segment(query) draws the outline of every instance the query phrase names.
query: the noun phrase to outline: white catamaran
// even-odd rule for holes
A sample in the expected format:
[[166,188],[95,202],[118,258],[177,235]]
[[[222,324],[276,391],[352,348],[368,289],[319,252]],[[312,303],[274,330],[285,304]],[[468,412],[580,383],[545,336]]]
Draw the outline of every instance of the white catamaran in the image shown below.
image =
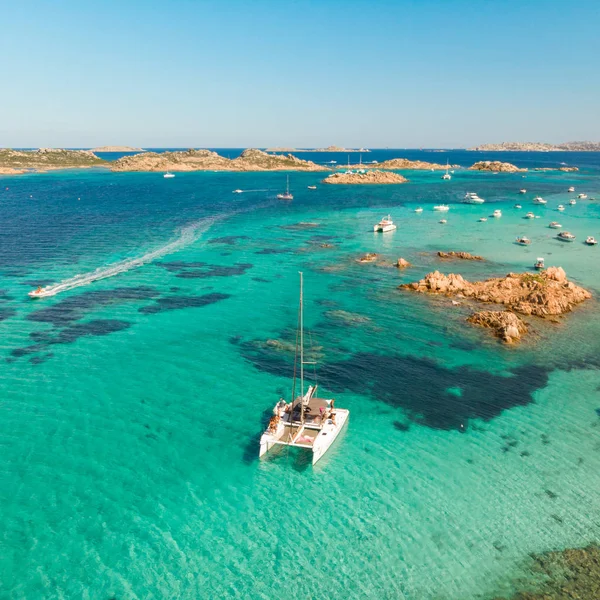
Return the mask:
[[317,397],[317,385],[310,385],[304,392],[304,365],[315,363],[304,361],[303,289],[303,274],[300,273],[299,325],[297,338],[296,357],[299,349],[300,394],[296,396],[296,364],[294,368],[294,374],[292,390],[292,401],[288,403],[282,399],[275,405],[271,419],[260,440],[260,457],[277,445],[301,448],[311,451],[313,465],[325,454],[343,428],[349,417],[349,410],[335,407],[335,399],[325,399]]

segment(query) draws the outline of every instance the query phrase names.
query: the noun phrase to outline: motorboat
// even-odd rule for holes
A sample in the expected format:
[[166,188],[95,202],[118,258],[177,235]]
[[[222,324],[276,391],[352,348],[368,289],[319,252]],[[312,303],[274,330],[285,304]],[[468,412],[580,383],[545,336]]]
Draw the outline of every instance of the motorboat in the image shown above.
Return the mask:
[[526,219],[534,219],[535,217],[534,213],[532,212],[528,212],[525,216]]
[[523,208],[521,207],[523,206],[519,204],[515,204],[514,207],[514,208],[519,209]]
[[558,204],[557,210],[560,211],[564,211],[565,209],[564,205],[560,204],[559,206]]
[[485,222],[487,221],[487,217],[481,217],[479,220],[479,222]]
[[442,224],[446,224],[447,222],[447,220],[446,219],[443,219],[439,220],[439,223]]
[[576,205],[576,201],[575,199],[571,199],[569,202],[569,205],[573,206]]
[[175,176],[176,175],[170,172],[166,172],[163,176],[165,178],[174,178]]
[[[296,357],[294,365],[291,402],[287,402],[282,398],[275,404],[272,415],[267,426],[260,439],[259,456],[262,456],[277,446],[288,446],[311,451],[313,466],[325,454],[343,429],[349,418],[349,410],[336,407],[334,399],[325,399],[317,396],[317,384],[310,385],[306,391],[304,377],[305,365],[314,363],[305,361],[304,345],[303,274],[300,272],[300,292],[299,323],[296,347]],[[300,393],[296,396],[296,385],[298,385]],[[297,384],[297,373],[299,381]]]
[[586,194],[582,193],[580,193],[579,195],[578,193],[578,198],[581,199],[587,199],[588,196]]
[[233,190],[232,194],[233,193],[240,194],[244,192],[242,191],[244,190],[239,189]]
[[313,185],[310,185],[306,187],[309,188],[307,189],[313,190],[317,189],[317,186]]
[[463,200],[464,203],[473,204],[482,204],[486,201],[485,200],[481,198],[474,192],[467,192]]
[[382,218],[378,224],[374,225],[374,232],[387,232],[395,230],[397,227],[393,222],[390,215],[386,217]]
[[585,243],[588,245],[597,245],[598,243],[598,241],[592,236],[588,236],[586,239]]
[[449,211],[449,206],[445,205],[435,205],[433,209],[434,211],[438,211],[445,212]]
[[520,195],[521,194],[524,194],[528,191],[524,188],[523,188],[519,190]]
[[496,209],[492,214],[492,217],[497,218],[498,218],[502,217],[502,213],[500,209]]
[[573,186],[572,186],[568,188],[568,192],[571,193],[575,191],[575,187]]
[[277,199],[284,200],[293,200],[293,196],[290,192],[289,187],[289,176],[288,174],[286,181],[287,181],[286,188],[286,192],[277,195]]
[[423,208],[419,207],[418,207],[413,211],[416,213],[421,213],[423,212]]
[[529,238],[522,236],[524,237],[517,237],[516,239],[516,243],[520,245],[526,246],[531,244],[531,240]]
[[39,287],[32,291],[28,292],[28,296],[32,298],[40,298],[45,297],[51,295],[46,287],[43,287],[39,286]]
[[557,236],[557,238],[563,241],[569,242],[573,242],[576,238],[576,236],[571,233],[567,231],[562,231],[564,232],[560,232]]
[[539,270],[540,269],[544,269],[545,267],[544,258],[542,257],[538,257],[540,258],[537,258],[535,265],[534,263],[534,268]]
[[547,203],[547,201],[541,197],[540,196],[536,196],[533,201],[534,204],[541,205],[546,205]]
[[553,221],[549,224],[549,228],[555,229],[559,229],[563,227],[562,226],[559,222]]

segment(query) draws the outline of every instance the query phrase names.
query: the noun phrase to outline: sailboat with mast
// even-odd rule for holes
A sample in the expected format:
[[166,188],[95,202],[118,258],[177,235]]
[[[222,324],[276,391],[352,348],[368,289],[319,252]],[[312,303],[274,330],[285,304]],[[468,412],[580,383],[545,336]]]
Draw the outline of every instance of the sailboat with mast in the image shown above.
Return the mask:
[[[349,417],[349,410],[335,407],[335,400],[317,397],[318,384],[309,385],[305,393],[304,366],[315,362],[305,360],[304,347],[303,274],[300,272],[300,295],[296,353],[292,391],[292,400],[288,403],[283,398],[275,405],[271,419],[260,440],[260,457],[276,446],[295,447],[311,451],[313,466],[326,453],[345,425]],[[296,395],[297,364],[299,361],[299,375],[300,393]]]
[[443,180],[451,180],[451,176],[449,173],[449,160],[447,160],[446,172],[445,173],[442,177]]
[[286,192],[281,194],[277,194],[277,198],[281,200],[293,200],[293,196],[290,192],[289,187],[289,175],[287,175],[287,177]]

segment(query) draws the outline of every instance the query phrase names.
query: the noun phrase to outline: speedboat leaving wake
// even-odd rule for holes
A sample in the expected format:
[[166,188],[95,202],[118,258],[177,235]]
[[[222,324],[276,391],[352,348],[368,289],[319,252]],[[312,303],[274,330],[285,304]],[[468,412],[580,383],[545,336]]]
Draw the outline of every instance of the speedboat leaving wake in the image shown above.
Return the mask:
[[58,283],[44,287],[39,287],[27,294],[33,298],[42,298],[52,296],[99,280],[108,278],[142,266],[156,259],[179,250],[195,241],[216,222],[225,218],[225,215],[201,219],[182,228],[178,238],[162,247],[136,258],[123,260],[87,273],[77,275]]

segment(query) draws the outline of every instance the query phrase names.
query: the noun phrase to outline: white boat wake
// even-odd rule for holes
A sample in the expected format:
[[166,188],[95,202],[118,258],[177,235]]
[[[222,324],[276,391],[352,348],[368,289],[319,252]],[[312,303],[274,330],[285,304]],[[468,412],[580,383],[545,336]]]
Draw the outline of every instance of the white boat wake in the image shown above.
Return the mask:
[[216,222],[225,218],[225,215],[201,219],[182,228],[179,237],[173,241],[155,250],[148,252],[142,256],[117,262],[84,274],[79,274],[55,284],[50,285],[38,291],[32,292],[28,295],[38,298],[53,296],[63,292],[123,273],[142,266],[161,257],[178,251],[196,240]]

